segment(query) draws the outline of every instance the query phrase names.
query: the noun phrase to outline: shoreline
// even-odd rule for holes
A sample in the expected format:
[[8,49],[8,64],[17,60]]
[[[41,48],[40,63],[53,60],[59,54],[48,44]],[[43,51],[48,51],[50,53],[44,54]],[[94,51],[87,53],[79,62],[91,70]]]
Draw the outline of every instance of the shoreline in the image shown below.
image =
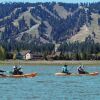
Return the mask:
[[82,65],[80,64],[84,65],[88,65],[92,66],[96,65],[100,66],[100,60],[90,60],[92,61],[88,60],[78,60],[80,61],[76,60],[54,60],[50,61],[40,60],[35,61],[37,60],[33,61],[35,60],[27,60],[29,61],[23,60],[3,60],[5,61],[0,61],[0,65],[16,65],[14,64],[21,65],[65,65],[63,64],[72,65]]

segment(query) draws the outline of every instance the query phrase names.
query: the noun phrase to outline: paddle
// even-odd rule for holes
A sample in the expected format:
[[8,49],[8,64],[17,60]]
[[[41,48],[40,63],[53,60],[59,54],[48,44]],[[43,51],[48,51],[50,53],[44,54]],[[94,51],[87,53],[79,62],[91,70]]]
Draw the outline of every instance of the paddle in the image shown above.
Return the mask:
[[6,73],[12,74],[12,71],[8,71],[0,70],[1,73],[7,72]]
[[3,70],[0,70],[0,76],[4,76],[4,72],[7,72]]
[[88,74],[90,73],[86,71],[86,66],[83,65],[84,70],[86,74]]
[[67,70],[71,71],[72,70],[74,66],[70,66],[72,67],[69,69]]
[[5,72],[7,71],[1,70],[0,71],[1,72]]

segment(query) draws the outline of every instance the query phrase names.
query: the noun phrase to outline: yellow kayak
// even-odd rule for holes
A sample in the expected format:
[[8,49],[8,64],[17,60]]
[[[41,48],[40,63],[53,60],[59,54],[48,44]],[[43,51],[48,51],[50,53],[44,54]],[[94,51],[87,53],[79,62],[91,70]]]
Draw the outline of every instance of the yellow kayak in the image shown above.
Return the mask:
[[36,73],[29,73],[31,74],[27,74],[17,75],[0,75],[0,78],[31,78],[36,76],[38,74]]
[[99,72],[93,72],[86,74],[81,74],[75,73],[69,74],[69,75],[65,73],[59,72],[60,73],[55,73],[56,76],[84,76],[82,75],[90,76],[95,76],[99,74]]

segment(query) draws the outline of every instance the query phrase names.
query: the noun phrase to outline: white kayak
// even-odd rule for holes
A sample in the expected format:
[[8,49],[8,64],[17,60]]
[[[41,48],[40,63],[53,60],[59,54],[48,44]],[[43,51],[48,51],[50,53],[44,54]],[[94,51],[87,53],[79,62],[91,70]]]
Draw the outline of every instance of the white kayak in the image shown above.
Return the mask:
[[83,75],[90,76],[95,76],[99,74],[99,72],[93,72],[86,74],[80,74],[76,73],[68,74],[60,72],[54,74],[57,76],[85,76]]

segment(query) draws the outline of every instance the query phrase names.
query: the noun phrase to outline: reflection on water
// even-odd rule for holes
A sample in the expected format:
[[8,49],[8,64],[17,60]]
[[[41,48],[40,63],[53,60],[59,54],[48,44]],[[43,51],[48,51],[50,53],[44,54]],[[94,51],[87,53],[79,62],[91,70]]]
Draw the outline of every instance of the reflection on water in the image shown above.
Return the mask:
[[[55,76],[54,73],[59,72],[60,72],[61,68],[61,66],[38,66],[34,67],[30,66],[27,66],[23,68],[24,72],[28,73],[33,71],[38,73],[38,76],[37,76],[33,78],[22,78],[18,79],[10,78],[0,78],[0,100],[100,100],[100,75],[96,76],[71,76],[65,77],[67,76],[62,77],[58,76]],[[86,70],[91,72],[96,71],[100,71],[100,67],[87,67]],[[2,69],[7,70],[12,70],[12,67],[1,67]],[[72,72],[76,72],[76,67],[75,67],[70,71]]]

